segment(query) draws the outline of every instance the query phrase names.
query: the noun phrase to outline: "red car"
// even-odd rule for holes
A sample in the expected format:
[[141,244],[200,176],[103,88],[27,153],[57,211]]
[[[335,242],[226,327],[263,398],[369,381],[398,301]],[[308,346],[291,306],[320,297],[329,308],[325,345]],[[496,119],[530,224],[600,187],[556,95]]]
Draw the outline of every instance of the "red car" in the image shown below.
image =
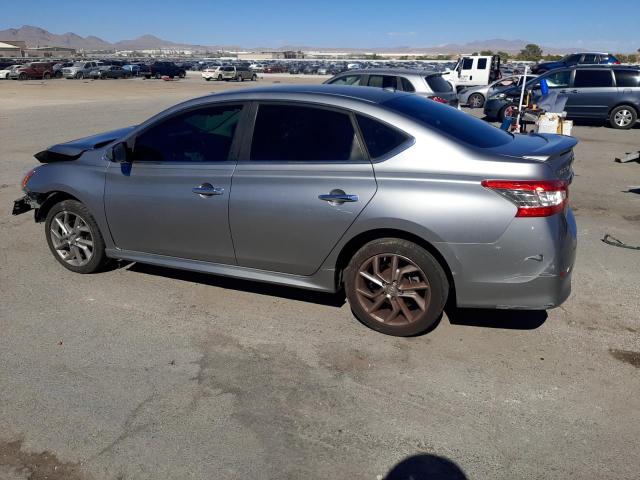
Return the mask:
[[9,75],[11,79],[25,80],[30,79],[51,79],[54,75],[53,69],[54,63],[48,62],[32,62],[23,65],[20,67],[12,71]]

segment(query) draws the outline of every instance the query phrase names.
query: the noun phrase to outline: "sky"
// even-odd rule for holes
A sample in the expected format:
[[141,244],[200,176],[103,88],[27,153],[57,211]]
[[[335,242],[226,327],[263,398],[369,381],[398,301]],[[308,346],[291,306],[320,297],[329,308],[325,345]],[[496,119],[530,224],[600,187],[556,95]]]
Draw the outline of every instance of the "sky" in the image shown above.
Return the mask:
[[78,0],[1,0],[0,29],[17,28],[23,25],[39,26],[54,33],[73,32],[82,36],[95,35],[110,42],[134,38],[148,33],[173,42],[208,45],[237,45],[245,47],[278,47],[282,45],[366,48],[405,46],[425,47],[498,38],[510,40],[520,39],[551,47],[571,47],[617,52],[635,52],[640,46],[640,0],[605,2],[601,0],[520,1],[488,0],[351,0],[276,1],[244,0],[240,1],[154,0],[110,0],[106,1]]

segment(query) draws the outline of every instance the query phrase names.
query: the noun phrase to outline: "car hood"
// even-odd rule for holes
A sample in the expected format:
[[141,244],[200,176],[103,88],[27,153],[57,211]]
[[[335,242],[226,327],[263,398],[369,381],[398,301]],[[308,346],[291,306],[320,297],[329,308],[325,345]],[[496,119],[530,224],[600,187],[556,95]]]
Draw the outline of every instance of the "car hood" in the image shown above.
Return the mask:
[[116,140],[125,136],[133,130],[136,126],[131,126],[124,128],[110,131],[99,134],[86,137],[55,145],[52,146],[45,150],[34,155],[42,163],[50,163],[60,161],[76,160],[85,151],[103,147]]

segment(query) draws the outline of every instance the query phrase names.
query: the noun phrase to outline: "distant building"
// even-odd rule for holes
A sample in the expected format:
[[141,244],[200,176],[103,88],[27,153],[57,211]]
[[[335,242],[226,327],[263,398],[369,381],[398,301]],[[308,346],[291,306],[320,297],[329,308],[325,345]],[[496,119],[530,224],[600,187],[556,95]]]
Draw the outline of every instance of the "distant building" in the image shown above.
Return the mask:
[[8,41],[4,41],[0,40],[0,57],[10,57],[14,58],[23,56],[23,52],[26,47],[25,42]]
[[233,52],[239,60],[260,60],[283,59],[301,59],[305,58],[304,53],[299,51],[269,51],[255,52],[243,51],[241,52]]
[[26,57],[47,58],[47,57],[56,58],[70,58],[75,57],[77,52],[76,49],[65,47],[46,46],[42,47],[27,48],[24,52]]

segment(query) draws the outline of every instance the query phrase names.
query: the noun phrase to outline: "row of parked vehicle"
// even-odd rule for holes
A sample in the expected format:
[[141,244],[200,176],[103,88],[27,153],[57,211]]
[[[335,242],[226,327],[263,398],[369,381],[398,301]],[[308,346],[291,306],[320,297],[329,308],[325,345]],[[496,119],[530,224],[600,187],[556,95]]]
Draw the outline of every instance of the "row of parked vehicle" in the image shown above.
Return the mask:
[[130,78],[134,76],[140,76],[144,78],[160,78],[164,76],[185,78],[187,69],[170,61],[157,61],[150,64],[140,63],[125,63],[121,61],[108,61],[84,60],[72,62],[51,62],[37,61],[20,64],[5,64],[0,71],[0,79],[13,79],[18,80],[64,78],[71,79],[78,79],[91,78],[95,79],[118,78]]

